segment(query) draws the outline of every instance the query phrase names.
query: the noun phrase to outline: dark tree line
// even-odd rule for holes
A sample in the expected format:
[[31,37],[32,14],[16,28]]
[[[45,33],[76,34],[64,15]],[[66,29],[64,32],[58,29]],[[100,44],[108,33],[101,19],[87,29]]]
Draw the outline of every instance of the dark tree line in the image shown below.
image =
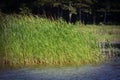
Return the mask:
[[81,23],[85,23],[83,24],[89,23],[96,24],[100,23],[107,24],[120,24],[119,22],[120,20],[120,1],[118,0],[1,0],[0,3],[0,12],[6,13],[8,14],[15,13],[26,14],[30,14],[30,13],[39,15],[44,16],[50,18],[59,19],[57,18],[62,18],[66,20],[68,22],[72,22],[79,21]]

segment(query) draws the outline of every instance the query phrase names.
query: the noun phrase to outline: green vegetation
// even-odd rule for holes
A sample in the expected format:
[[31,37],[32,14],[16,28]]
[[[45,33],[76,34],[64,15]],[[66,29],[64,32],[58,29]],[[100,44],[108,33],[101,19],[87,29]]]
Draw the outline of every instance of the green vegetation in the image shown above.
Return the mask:
[[[111,38],[111,34],[107,34],[110,32],[111,27],[104,27],[105,28],[104,30],[106,31],[103,31],[103,27],[96,26],[95,25],[89,26],[88,24],[88,26],[77,24],[68,24],[64,21],[62,20],[52,21],[47,19],[41,18],[40,18],[37,16],[29,16],[11,15],[7,15],[3,17],[0,17],[0,64],[5,65],[11,66],[22,65],[20,66],[29,65],[41,64],[50,65],[69,65],[67,64],[73,65],[77,65],[98,63],[102,61],[104,59],[103,58],[99,51],[98,41],[102,39],[105,40],[114,38],[113,37],[113,35]],[[103,34],[105,34],[106,35],[102,37]],[[115,29],[115,33],[117,29]]]
[[112,41],[119,41],[120,39],[120,35],[119,37],[120,31],[120,26],[118,25],[87,25],[83,27],[78,27],[78,29],[77,30],[85,32],[93,33],[95,37],[96,37],[98,42],[105,41],[109,41],[107,42]]

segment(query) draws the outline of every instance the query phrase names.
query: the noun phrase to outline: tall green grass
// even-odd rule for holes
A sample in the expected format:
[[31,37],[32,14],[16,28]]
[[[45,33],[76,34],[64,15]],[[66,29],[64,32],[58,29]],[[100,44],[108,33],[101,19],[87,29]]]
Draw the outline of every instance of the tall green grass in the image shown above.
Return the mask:
[[[0,52],[1,64],[6,65],[6,64],[11,66],[16,65],[29,65],[38,64],[57,65],[65,65],[69,64],[74,65],[88,64],[93,63],[97,63],[101,61],[103,57],[99,54],[99,49],[98,45],[97,38],[94,33],[93,33],[89,31],[85,31],[82,28],[78,30],[78,25],[68,24],[65,21],[61,20],[53,21],[35,16],[21,16],[19,15],[15,16],[11,15],[7,15],[5,16],[0,18]],[[81,27],[83,27],[82,24]]]
[[[99,42],[104,41],[120,41],[120,35],[119,37],[120,31],[120,25],[87,25],[83,27],[78,27],[78,29],[77,30],[85,32],[93,33],[94,35],[97,39],[97,41],[101,41]],[[76,25],[75,24],[75,26],[76,26]]]

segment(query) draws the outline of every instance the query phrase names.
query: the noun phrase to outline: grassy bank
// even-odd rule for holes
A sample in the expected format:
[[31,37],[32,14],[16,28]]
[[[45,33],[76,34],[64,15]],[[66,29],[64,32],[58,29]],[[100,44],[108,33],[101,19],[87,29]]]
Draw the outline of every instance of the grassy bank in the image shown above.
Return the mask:
[[93,33],[94,35],[97,39],[97,41],[120,41],[120,35],[119,37],[120,31],[120,25],[87,25],[84,27],[79,27],[78,30],[81,30],[85,32]]
[[[99,53],[98,41],[101,40],[100,34],[101,36],[102,34],[98,31],[102,31],[102,27],[94,26],[89,26],[74,24],[76,25],[71,24],[67,24],[65,21],[61,20],[53,21],[35,16],[18,16],[8,15],[4,17],[0,17],[0,64],[2,64],[2,66],[8,65],[11,66],[22,65],[20,66],[29,65],[39,64],[56,65],[69,65],[67,64],[74,65],[88,64],[95,63],[99,63],[103,58]],[[107,35],[107,38],[106,36],[104,37],[103,35],[102,39],[106,39],[109,38],[113,39],[111,37],[108,33],[108,36],[107,33],[103,33]]]

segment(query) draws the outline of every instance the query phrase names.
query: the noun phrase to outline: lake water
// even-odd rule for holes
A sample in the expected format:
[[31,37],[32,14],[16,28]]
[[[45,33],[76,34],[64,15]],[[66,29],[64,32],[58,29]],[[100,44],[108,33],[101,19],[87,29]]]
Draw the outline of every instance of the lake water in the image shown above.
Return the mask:
[[49,68],[46,67],[42,68],[23,68],[15,70],[1,71],[0,72],[0,80],[120,80],[120,58],[117,59],[112,62],[109,62],[105,64],[103,64],[96,66],[89,65],[89,66],[73,67],[57,67],[51,68],[53,67]]

